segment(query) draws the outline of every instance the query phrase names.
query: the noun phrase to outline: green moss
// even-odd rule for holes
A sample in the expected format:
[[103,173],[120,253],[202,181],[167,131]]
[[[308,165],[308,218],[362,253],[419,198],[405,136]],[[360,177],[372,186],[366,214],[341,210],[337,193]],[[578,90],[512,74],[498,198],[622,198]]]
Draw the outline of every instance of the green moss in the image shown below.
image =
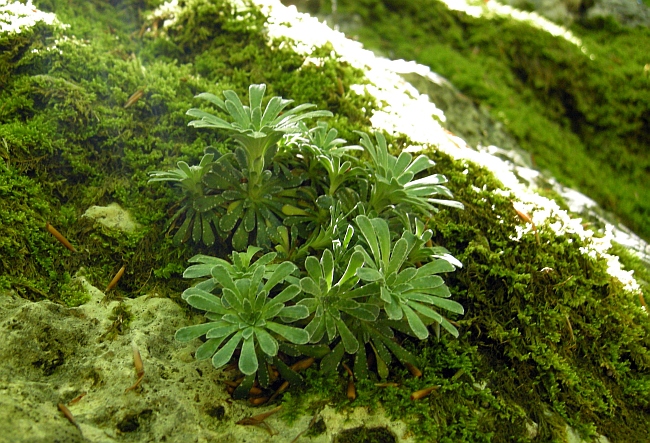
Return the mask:
[[342,432],[336,436],[334,441],[337,443],[392,443],[397,442],[396,438],[387,428],[368,428],[364,426],[360,427],[349,429]]
[[[197,105],[192,96],[205,90],[219,95],[225,88],[243,93],[250,83],[268,83],[268,96],[280,95],[337,112],[331,122],[351,143],[357,140],[352,130],[368,128],[368,117],[375,104],[370,98],[346,92],[349,84],[363,82],[360,72],[327,58],[321,68],[303,66],[304,58],[274,44],[270,48],[258,31],[265,18],[254,12],[250,20],[237,20],[242,15],[219,1],[194,3],[167,34],[137,36],[144,23],[135,2],[84,2],[83,8],[71,10],[64,1],[46,3],[73,26],[64,35],[78,37],[57,44],[62,52],[43,49],[64,32],[43,26],[4,40],[0,73],[0,198],[0,284],[29,299],[49,298],[75,304],[80,300],[69,276],[84,266],[88,280],[102,289],[124,263],[127,270],[112,296],[121,297],[156,291],[175,298],[186,285],[179,277],[188,257],[198,252],[224,254],[229,251],[173,247],[164,225],[178,197],[176,190],[162,185],[147,186],[147,171],[169,168],[179,160],[196,163],[206,145],[223,146],[227,142],[219,134],[187,128],[186,110]],[[456,198],[466,204],[466,211],[441,211],[428,223],[435,231],[434,242],[447,248],[465,264],[462,269],[445,277],[456,299],[466,307],[466,316],[454,319],[462,333],[459,341],[444,337],[421,342],[401,336],[402,344],[419,357],[424,376],[414,379],[405,368],[391,367],[391,380],[400,386],[381,388],[372,380],[357,383],[358,398],[352,402],[345,397],[346,378],[307,370],[304,390],[284,397],[289,415],[307,411],[312,414],[329,401],[341,408],[382,405],[390,417],[406,420],[415,437],[423,441],[503,442],[531,440],[527,424],[537,423],[538,441],[561,441],[566,421],[587,436],[599,431],[614,441],[642,440],[650,431],[647,400],[650,396],[650,324],[634,295],[627,293],[605,271],[604,264],[582,255],[578,237],[557,237],[548,227],[538,226],[541,246],[530,233],[518,241],[510,239],[520,222],[509,198],[490,192],[501,187],[487,171],[431,151],[438,172],[447,175]],[[562,108],[539,117],[538,91],[522,92],[521,79],[495,61],[494,53],[506,52],[514,59],[523,53],[508,53],[504,41],[523,29],[509,23],[502,37],[489,31],[484,41],[467,30],[478,23],[458,14],[430,8],[428,1],[414,17],[427,16],[449,26],[449,36],[463,51],[441,45],[437,58],[469,85],[474,85],[476,97],[497,91],[494,108],[509,94],[531,103],[505,116],[514,122],[518,112],[551,135],[529,135],[542,156],[544,140],[575,140],[559,130],[564,123],[555,121]],[[130,210],[142,227],[132,234],[115,232],[80,216],[90,206],[115,202]],[[104,338],[114,338],[127,327],[132,315],[120,304]],[[75,255],[63,247],[44,228],[49,220],[81,251]],[[454,51],[467,55],[475,45],[486,55],[477,74]],[[547,57],[564,57],[556,41],[542,36],[534,48],[548,45]],[[431,386],[440,388],[418,402],[410,400],[411,392]],[[598,160],[579,162],[591,174],[601,171]],[[384,9],[374,13],[394,18],[402,33],[411,28]],[[144,96],[127,109],[123,104],[140,88]],[[610,192],[608,178],[592,178]],[[391,140],[396,150],[408,141],[399,138]],[[572,148],[585,159],[579,140]],[[549,72],[543,58],[538,72]],[[622,134],[623,140],[635,131],[628,128]],[[328,55],[330,48],[322,48],[316,55]],[[128,12],[133,20],[115,19]],[[634,261],[624,257],[624,262],[634,268]],[[341,96],[337,78],[345,86]]]
[[120,303],[114,307],[109,318],[113,322],[101,336],[99,340],[101,341],[108,340],[115,340],[118,335],[123,335],[128,329],[133,319],[133,315],[128,307],[124,303]]
[[646,149],[650,127],[650,80],[642,71],[647,61],[639,48],[650,45],[650,30],[642,27],[624,28],[610,20],[602,27],[602,20],[575,25],[572,30],[583,42],[587,55],[573,44],[523,23],[505,18],[475,18],[449,9],[437,0],[415,1],[367,0],[362,2],[340,1],[339,8],[342,12],[359,14],[363,19],[364,27],[358,30],[360,40],[371,48],[398,58],[412,59],[429,66],[452,81],[462,92],[491,109],[492,115],[502,121],[521,146],[532,154],[538,167],[549,171],[566,185],[577,188],[594,199],[605,209],[618,214],[629,227],[646,239],[650,238],[650,229],[646,222],[650,213],[650,183],[647,172],[650,160]]
[[[348,135],[367,124],[371,105],[370,98],[338,93],[337,78],[345,85],[358,82],[362,74],[329,58],[330,48],[320,50],[329,57],[321,68],[302,67],[304,58],[279,47],[279,42],[270,48],[259,31],[265,18],[253,10],[251,19],[239,20],[247,11],[237,11],[224,2],[197,1],[179,17],[179,24],[163,39],[160,32],[139,38],[137,30],[150,25],[140,13],[142,2],[122,2],[111,6],[103,2],[88,2],[72,9],[67,2],[40,2],[37,6],[54,11],[62,22],[72,24],[68,30],[40,25],[19,34],[2,35],[3,70],[0,74],[0,151],[4,160],[0,191],[9,205],[0,209],[0,252],[3,284],[30,298],[61,299],[67,290],[60,275],[73,274],[80,265],[85,265],[90,282],[103,288],[122,264],[128,269],[118,289],[134,295],[156,285],[158,279],[170,280],[165,286],[172,292],[181,289],[174,284],[193,250],[172,247],[171,241],[161,240],[162,230],[177,193],[169,187],[147,185],[149,171],[171,166],[177,161],[198,159],[207,145],[220,146],[224,141],[219,134],[187,129],[186,110],[197,105],[192,96],[207,90],[217,93],[229,87],[243,91],[251,81],[270,83],[270,94],[289,96],[339,112],[332,123]],[[90,205],[105,205],[115,201],[131,212],[143,228],[133,235],[113,232],[80,217]],[[76,255],[66,251],[43,228],[48,220],[81,251]],[[131,95],[141,89],[144,95],[130,107],[123,107]]]
[[60,289],[60,300],[66,305],[70,307],[77,307],[91,300],[91,296],[78,278],[71,278],[68,274],[65,277],[65,282]]

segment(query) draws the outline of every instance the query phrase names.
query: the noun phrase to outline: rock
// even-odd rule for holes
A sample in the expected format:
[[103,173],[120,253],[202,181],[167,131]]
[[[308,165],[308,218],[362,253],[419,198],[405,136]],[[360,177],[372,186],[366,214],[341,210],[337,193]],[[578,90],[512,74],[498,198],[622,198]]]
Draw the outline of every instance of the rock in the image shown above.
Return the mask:
[[[273,438],[261,427],[236,425],[238,420],[267,411],[270,407],[251,408],[244,402],[231,400],[223,381],[234,378],[237,372],[214,369],[209,361],[196,361],[192,355],[197,343],[179,343],[174,340],[174,333],[180,327],[202,321],[202,317],[190,318],[173,300],[148,296],[107,303],[102,302],[102,293],[85,282],[83,286],[92,291],[92,300],[79,308],[67,308],[49,301],[31,302],[7,293],[0,294],[0,343],[0,436],[13,443],[152,441],[185,442],[291,442],[300,432],[308,429],[312,416],[302,416],[290,425],[275,415],[266,420],[276,434]],[[324,431],[308,441],[326,443],[347,429],[359,426],[389,427],[391,433],[402,438],[407,434],[404,422],[390,422],[381,411],[370,412],[365,408],[356,408],[353,412],[344,414],[327,405],[320,413]],[[126,392],[137,380],[133,359],[132,345],[140,351],[144,365],[145,375],[139,386]],[[57,409],[57,403],[65,403],[79,425],[80,431]],[[118,320],[126,323],[122,334],[106,334]],[[114,315],[118,308],[130,314],[119,318]]]
[[129,212],[124,209],[117,203],[112,203],[107,206],[90,206],[82,216],[95,220],[109,228],[120,230],[126,232],[134,232],[139,226],[132,218]]

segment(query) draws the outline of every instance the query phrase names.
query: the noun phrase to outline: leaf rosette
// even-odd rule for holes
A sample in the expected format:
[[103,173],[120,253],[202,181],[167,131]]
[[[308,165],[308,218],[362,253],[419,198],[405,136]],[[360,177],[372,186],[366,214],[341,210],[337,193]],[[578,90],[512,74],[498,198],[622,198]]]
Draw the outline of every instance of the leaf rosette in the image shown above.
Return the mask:
[[276,287],[285,281],[297,268],[291,262],[284,262],[277,266],[268,278],[265,277],[266,265],[257,266],[250,277],[234,278],[228,268],[220,264],[215,265],[211,270],[211,275],[221,288],[220,296],[201,289],[191,288],[184,297],[189,304],[195,308],[206,312],[206,316],[211,322],[185,327],[178,330],[175,337],[178,341],[187,342],[204,335],[208,339],[196,350],[196,358],[200,360],[210,358],[214,367],[219,368],[228,363],[232,358],[236,349],[240,349],[238,365],[241,372],[250,376],[258,371],[260,357],[275,357],[278,352],[280,339],[296,344],[306,344],[309,340],[309,334],[303,329],[287,325],[287,323],[306,318],[309,314],[307,308],[299,305],[287,306],[286,303],[294,299],[301,291],[298,285],[288,285],[274,296],[270,296]]

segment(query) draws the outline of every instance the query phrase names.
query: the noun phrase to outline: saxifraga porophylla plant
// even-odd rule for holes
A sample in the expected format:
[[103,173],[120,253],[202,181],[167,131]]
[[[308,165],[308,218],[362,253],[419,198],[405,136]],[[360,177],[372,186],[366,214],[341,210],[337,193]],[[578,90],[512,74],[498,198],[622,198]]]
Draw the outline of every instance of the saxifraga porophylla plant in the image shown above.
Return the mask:
[[153,171],[151,181],[171,181],[179,184],[184,204],[172,220],[186,216],[174,239],[214,244],[217,235],[225,242],[229,237],[234,250],[229,260],[205,255],[194,256],[183,277],[203,280],[186,290],[182,296],[192,307],[206,312],[207,323],[181,328],[175,337],[184,342],[205,336],[206,340],[197,350],[196,359],[209,359],[217,369],[228,363],[239,349],[238,366],[246,379],[237,391],[240,398],[256,379],[265,387],[270,385],[270,366],[274,366],[286,380],[301,380],[279,357],[279,353],[319,357],[322,370],[335,370],[346,353],[355,356],[354,372],[357,377],[368,376],[368,352],[373,355],[378,376],[386,379],[393,356],[403,363],[417,364],[417,359],[399,344],[398,333],[424,340],[429,336],[428,326],[434,325],[438,335],[441,327],[456,337],[459,332],[441,312],[463,314],[463,306],[450,299],[450,291],[439,274],[455,270],[460,264],[446,249],[431,244],[432,231],[425,229],[427,218],[437,211],[436,203],[462,209],[462,203],[437,197],[452,197],[442,174],[425,175],[434,162],[422,155],[414,159],[410,154],[390,155],[384,135],[375,132],[376,145],[368,135],[360,132],[362,146],[344,146],[345,140],[336,138],[337,132],[322,122],[310,130],[304,122],[311,118],[332,115],[327,111],[303,112],[314,107],[306,103],[281,113],[291,101],[273,96],[262,111],[265,85],[251,85],[247,107],[232,90],[224,92],[225,101],[208,93],[198,95],[230,116],[231,122],[200,109],[189,109],[188,114],[199,119],[189,125],[224,130],[238,143],[232,152],[221,153],[210,147],[197,167],[179,161],[177,171]]

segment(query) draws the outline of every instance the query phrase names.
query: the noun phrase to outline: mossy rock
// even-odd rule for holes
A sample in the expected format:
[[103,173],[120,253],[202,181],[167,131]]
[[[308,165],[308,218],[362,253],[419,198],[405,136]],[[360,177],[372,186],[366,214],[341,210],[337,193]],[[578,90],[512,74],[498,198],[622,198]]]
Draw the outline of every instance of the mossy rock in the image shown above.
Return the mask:
[[[69,404],[84,436],[90,440],[131,441],[202,438],[218,441],[269,440],[268,431],[233,424],[260,411],[229,399],[222,382],[238,375],[231,371],[215,371],[208,362],[195,362],[192,349],[173,340],[174,329],[200,321],[178,296],[188,283],[180,278],[189,258],[197,252],[225,256],[230,250],[189,245],[173,246],[164,226],[179,195],[173,187],[147,185],[148,172],[173,166],[179,159],[195,164],[208,144],[222,150],[229,142],[221,134],[188,129],[186,110],[196,105],[192,96],[205,91],[217,94],[228,88],[243,94],[250,83],[267,83],[270,94],[313,103],[336,114],[330,123],[348,140],[355,140],[354,130],[369,130],[371,112],[379,106],[369,95],[340,94],[338,84],[364,83],[363,73],[330,57],[331,47],[315,50],[325,61],[321,68],[301,68],[305,59],[278,41],[270,45],[261,32],[266,18],[255,9],[239,10],[224,1],[193,1],[167,30],[162,17],[145,14],[161,2],[87,2],[75,7],[64,1],[37,2],[36,7],[55,11],[68,28],[39,24],[16,35],[1,34],[0,93],[0,278],[2,355],[0,370],[9,387],[1,409],[16,426],[4,430],[4,435],[30,430],[36,421],[50,440],[81,441],[77,431],[56,409],[57,403]],[[308,429],[313,416],[338,407],[341,422],[347,414],[379,414],[382,420],[404,421],[409,430],[396,435],[403,439],[476,442],[549,441],[565,439],[567,423],[586,439],[603,434],[615,441],[642,441],[650,432],[648,401],[650,394],[650,324],[638,298],[607,272],[607,263],[580,251],[589,245],[575,234],[558,235],[546,224],[513,239],[524,223],[513,208],[512,198],[487,170],[432,149],[426,152],[437,164],[435,172],[446,174],[456,198],[465,204],[466,211],[442,210],[430,221],[435,244],[447,247],[465,266],[446,278],[455,299],[465,305],[466,316],[456,319],[462,334],[457,341],[446,335],[421,342],[402,336],[404,346],[418,356],[424,375],[415,379],[406,368],[393,364],[388,387],[376,378],[356,383],[357,399],[352,402],[345,396],[346,377],[307,370],[305,386],[292,389],[282,398],[283,412],[268,421],[287,442]],[[89,206],[115,203],[130,211],[140,227],[129,234],[81,217]],[[79,308],[64,307],[84,302],[72,279],[83,277],[86,283],[104,289],[123,263],[127,272],[105,299],[98,289]],[[141,350],[146,374],[142,384],[125,392],[137,379],[133,364],[133,343]],[[48,221],[69,239],[78,252],[69,251],[44,229]],[[470,20],[441,10],[435,17],[450,24]],[[412,392],[439,385],[434,393],[418,401],[410,400]],[[391,137],[392,148],[399,151],[410,143],[405,137]],[[329,438],[333,428],[331,420],[313,440]],[[632,139],[637,129],[625,127],[620,140]],[[542,121],[551,121],[561,113],[552,106]],[[563,57],[557,46],[551,46],[544,55]],[[462,44],[462,26],[450,30]],[[598,108],[589,119],[605,118]],[[550,66],[542,62],[541,76]]]

